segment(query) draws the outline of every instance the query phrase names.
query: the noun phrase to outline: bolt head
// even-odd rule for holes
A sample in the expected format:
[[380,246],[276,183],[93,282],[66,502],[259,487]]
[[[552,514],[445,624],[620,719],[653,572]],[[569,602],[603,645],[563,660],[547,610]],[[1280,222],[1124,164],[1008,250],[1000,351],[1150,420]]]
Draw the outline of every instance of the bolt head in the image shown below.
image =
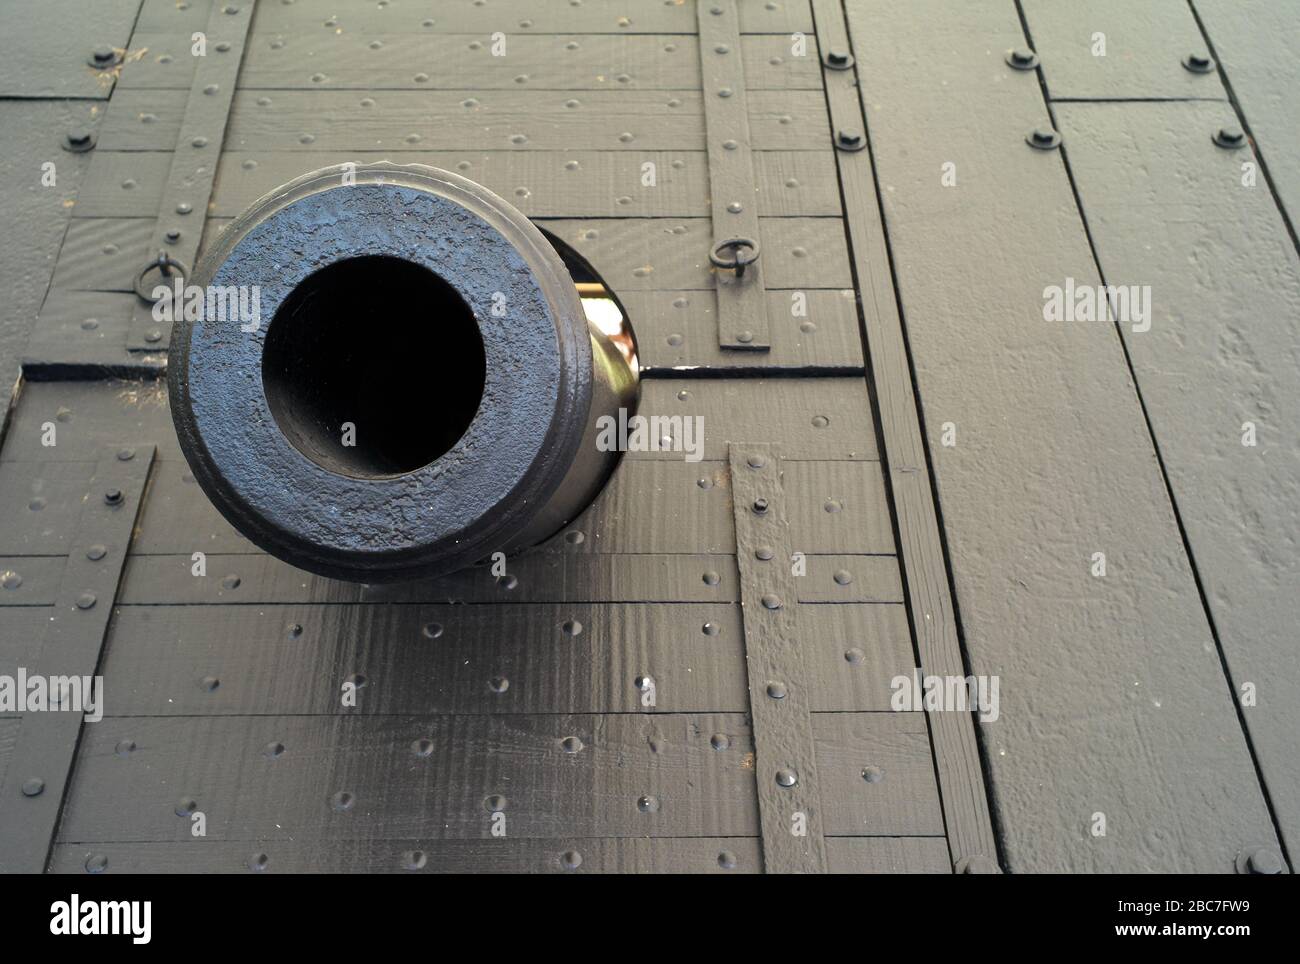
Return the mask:
[[1214,144],[1226,149],[1236,149],[1244,146],[1246,142],[1246,136],[1240,128],[1233,126],[1226,126],[1218,129],[1213,136]]
[[1272,875],[1284,873],[1284,866],[1280,854],[1271,848],[1261,847],[1248,854],[1246,858],[1246,868],[1249,873],[1260,875]]
[[832,48],[827,51],[824,60],[825,66],[831,69],[838,70],[845,70],[851,67],[854,62],[852,55],[848,51],[838,48]]
[[1059,146],[1062,138],[1058,132],[1050,128],[1036,128],[1026,136],[1026,141],[1030,146],[1040,150],[1052,150]]
[[1191,52],[1182,61],[1182,65],[1189,71],[1194,73],[1203,74],[1212,72],[1215,68],[1215,64],[1212,58],[1205,54],[1200,52]]
[[836,135],[836,146],[842,150],[851,151],[861,150],[865,145],[865,138],[860,131],[852,129],[840,129]]
[[1039,64],[1039,60],[1035,52],[1027,48],[1016,48],[1009,51],[1006,56],[1006,63],[1014,69],[1026,71],[1035,69]]

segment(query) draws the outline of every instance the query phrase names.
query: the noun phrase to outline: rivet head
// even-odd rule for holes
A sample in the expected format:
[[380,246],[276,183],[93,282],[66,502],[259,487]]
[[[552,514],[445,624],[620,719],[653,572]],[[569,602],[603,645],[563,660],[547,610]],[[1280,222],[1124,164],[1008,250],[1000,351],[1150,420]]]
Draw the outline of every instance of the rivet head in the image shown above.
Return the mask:
[[86,129],[77,128],[69,131],[64,135],[62,147],[69,152],[80,153],[93,149],[96,145],[96,139],[94,133]]
[[715,571],[710,570],[702,574],[702,581],[709,586],[715,586],[719,584],[720,580],[720,575]]
[[1026,142],[1032,147],[1039,150],[1052,150],[1059,146],[1062,136],[1056,131],[1049,128],[1036,128],[1026,136]]
[[224,576],[221,582],[222,587],[227,590],[233,590],[238,588],[241,584],[241,580],[239,576],[235,574],[231,574]]
[[489,679],[488,686],[491,691],[498,694],[503,694],[509,689],[509,681],[505,676],[500,676]]
[[115,65],[118,61],[118,55],[113,47],[105,45],[99,45],[94,48],[89,55],[88,62],[91,66],[97,67],[102,69]]
[[761,561],[769,561],[774,558],[774,550],[769,546],[764,545],[755,549],[755,557]]
[[849,585],[852,581],[852,576],[847,570],[842,569],[835,571],[833,578],[838,585],[845,586]]
[[703,624],[701,628],[702,633],[707,636],[717,636],[720,632],[720,628],[718,624],[710,621]]
[[40,777],[29,777],[22,785],[22,792],[25,797],[35,797],[40,795],[45,789],[45,783]]
[[86,859],[84,866],[87,872],[93,874],[103,873],[107,869],[108,863],[106,856],[99,854],[93,854]]
[[0,584],[4,589],[13,590],[19,588],[22,584],[23,580],[21,575],[17,572],[12,570],[7,570],[0,574]]
[[269,856],[264,853],[256,853],[250,856],[246,864],[247,868],[251,871],[257,873],[265,871],[269,863]]
[[77,608],[84,610],[89,610],[95,606],[97,599],[94,593],[87,591],[82,593],[77,597],[76,604]]
[[581,622],[575,619],[569,619],[563,625],[563,630],[567,635],[576,637],[581,634],[583,630],[583,626]]
[[494,813],[499,813],[505,810],[507,802],[506,798],[500,794],[491,794],[484,798],[483,803],[484,808],[487,812]]
[[152,343],[156,343],[161,341],[162,335],[161,331],[158,329],[151,329],[145,336],[145,341]]
[[779,610],[783,607],[782,599],[774,594],[764,594],[761,598],[761,603],[764,608],[772,611]]
[[753,342],[754,338],[752,331],[748,330],[743,330],[735,334],[736,341],[741,344],[749,344]]
[[576,870],[581,866],[583,858],[580,853],[575,850],[569,850],[560,855],[560,864],[566,870]]
[[710,740],[710,744],[713,749],[720,751],[727,750],[730,746],[730,740],[728,735],[723,733],[715,733]]
[[954,868],[957,874],[1000,874],[1001,870],[995,860],[985,855],[973,855],[959,859]]
[[584,748],[584,743],[578,736],[569,736],[560,741],[561,748],[567,753],[574,754],[581,752]]
[[124,499],[123,493],[120,489],[112,488],[105,491],[103,498],[105,505],[114,506],[120,505]]
[[734,869],[737,865],[737,860],[734,854],[729,851],[723,851],[718,854],[717,861],[719,867],[726,870]]
[[755,514],[762,515],[767,513],[770,507],[769,501],[765,498],[757,498],[752,504],[752,510]]
[[863,768],[862,773],[863,780],[869,783],[879,783],[884,777],[884,771],[878,766],[870,765]]
[[1008,51],[1006,57],[1007,64],[1015,69],[1025,71],[1032,70],[1038,66],[1039,60],[1035,52],[1026,48],[1018,48]]
[[424,869],[427,864],[427,857],[425,853],[417,850],[405,852],[402,859],[402,865],[404,869],[413,871]]
[[1273,875],[1285,872],[1285,865],[1279,852],[1271,847],[1260,846],[1243,853],[1238,859],[1238,869],[1242,872],[1255,875]]
[[1244,132],[1239,128],[1232,126],[1226,126],[1218,129],[1213,138],[1215,144],[1226,149],[1236,149],[1245,145],[1246,139]]
[[748,456],[746,461],[748,466],[753,469],[759,469],[765,467],[767,463],[766,458],[760,454],[752,454]]
[[116,457],[120,461],[129,461],[135,457],[135,450],[129,447],[125,447],[118,450]]
[[660,808],[660,804],[657,798],[652,795],[642,795],[637,802],[637,807],[640,812],[645,813],[652,813],[657,812]]
[[861,132],[854,129],[840,129],[836,134],[835,143],[838,148],[845,151],[854,151],[861,150],[865,145],[865,138]]
[[784,683],[777,681],[770,681],[766,687],[766,693],[769,698],[777,700],[784,699],[787,695],[787,689]]
[[1197,51],[1188,54],[1182,61],[1182,65],[1188,70],[1194,73],[1203,74],[1209,73],[1213,71],[1215,67],[1214,61],[1207,54]]
[[176,805],[174,811],[177,816],[183,818],[191,816],[197,811],[198,807],[197,801],[192,798],[184,797],[179,800]]
[[841,70],[847,69],[853,65],[853,58],[849,52],[840,48],[833,47],[827,50],[824,59],[824,65],[832,69]]
[[332,797],[331,804],[334,810],[341,812],[348,812],[355,806],[355,800],[354,795],[347,791],[339,791]]
[[791,768],[781,768],[776,771],[775,779],[778,785],[785,788],[790,788],[795,786],[798,781],[798,776],[796,771]]

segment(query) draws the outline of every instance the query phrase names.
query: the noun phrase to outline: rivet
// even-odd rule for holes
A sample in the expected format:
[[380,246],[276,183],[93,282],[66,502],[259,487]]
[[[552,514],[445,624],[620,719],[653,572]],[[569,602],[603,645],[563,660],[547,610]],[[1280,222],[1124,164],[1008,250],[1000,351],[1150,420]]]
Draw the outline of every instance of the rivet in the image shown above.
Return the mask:
[[94,148],[96,144],[96,138],[94,132],[79,128],[68,131],[64,136],[62,145],[65,150],[74,153],[81,153],[86,152]]
[[993,859],[983,855],[973,855],[959,859],[954,868],[958,874],[1000,874],[1001,870]]
[[117,506],[123,502],[124,496],[121,490],[116,488],[112,488],[105,491],[103,498],[105,504],[112,506]]
[[560,857],[560,864],[566,870],[576,870],[581,866],[583,858],[580,853],[574,850],[570,850],[563,853]]
[[778,610],[782,608],[783,604],[781,599],[777,596],[773,594],[766,594],[761,597],[761,602],[764,608],[771,610]]
[[736,342],[743,344],[748,344],[752,342],[754,337],[752,332],[748,330],[742,330],[736,334]]
[[737,141],[729,139],[729,140],[724,141],[722,145],[725,150],[731,151],[736,150],[739,146]]
[[743,212],[743,205],[737,201],[728,202],[727,209],[730,213],[737,214]]
[[338,791],[332,798],[332,805],[333,809],[339,812],[346,812],[351,810],[355,803],[355,798],[349,791]]
[[727,750],[730,746],[730,739],[728,735],[723,733],[716,733],[711,737],[710,742],[713,749],[720,751]]
[[755,549],[755,557],[761,561],[770,561],[774,556],[774,550],[769,546],[764,545]]
[[134,740],[125,739],[116,743],[115,752],[119,757],[128,757],[136,750],[137,746]]
[[117,455],[117,459],[120,461],[129,461],[135,457],[135,450],[129,447],[125,447],[118,450]]
[[753,469],[760,469],[766,466],[767,462],[766,458],[760,454],[752,454],[748,456],[746,461],[748,466]]
[[849,585],[852,581],[852,576],[847,570],[841,569],[834,572],[833,579],[838,585],[845,586]]
[[715,586],[719,584],[720,580],[719,574],[715,571],[707,571],[702,575],[702,580],[706,585]]
[[578,736],[569,736],[561,740],[561,747],[566,753],[573,754],[580,752],[584,747],[583,741]]
[[582,633],[583,629],[581,622],[575,619],[568,619],[563,625],[563,631],[568,635],[576,637]]
[[752,502],[752,511],[756,514],[761,515],[767,513],[770,507],[769,501],[765,498],[760,497]]
[[45,783],[40,777],[29,777],[22,785],[21,789],[24,796],[29,797],[35,797],[40,795],[45,789]]
[[431,622],[424,625],[422,629],[422,634],[429,639],[436,639],[442,636],[444,630],[442,625],[436,622]]
[[505,676],[495,677],[489,680],[488,685],[489,689],[493,692],[499,694],[505,693],[509,687],[509,681]]
[[778,785],[785,788],[790,788],[796,785],[798,781],[797,772],[790,768],[782,768],[777,770],[775,778]]
[[850,68],[853,64],[853,58],[849,52],[839,48],[830,48],[825,55],[823,63],[827,67],[834,70],[844,70]]
[[862,773],[863,779],[868,783],[876,783],[881,781],[884,776],[883,770],[877,766],[871,765],[863,768]]
[[280,757],[285,751],[285,745],[278,741],[272,741],[264,746],[263,751],[263,755],[269,759],[274,759]]
[[865,655],[863,651],[857,648],[852,648],[844,652],[844,659],[851,665],[861,665],[865,659]]
[[206,676],[200,680],[199,685],[202,690],[209,692],[214,692],[220,687],[220,679],[214,676]]
[[648,692],[653,685],[653,678],[646,675],[636,677],[634,684],[638,691],[644,692]]
[[415,741],[411,744],[411,750],[414,755],[421,758],[428,757],[432,754],[434,746],[432,740],[426,738],[422,738]]
[[146,342],[155,343],[161,341],[162,335],[161,331],[158,329],[152,329],[146,333],[145,338]]
[[103,873],[107,868],[108,862],[106,856],[100,854],[96,854],[88,857],[85,862],[84,866],[87,872],[93,874]]
[[1222,127],[1214,133],[1213,140],[1217,145],[1226,149],[1236,149],[1244,146],[1246,139],[1244,132],[1238,127]]
[[116,65],[119,61],[117,51],[110,46],[101,45],[94,48],[91,52],[87,62],[91,66],[103,69]]
[[297,623],[289,623],[286,629],[289,638],[299,638],[303,632],[303,627]]
[[181,202],[176,205],[176,213],[183,215],[187,215],[191,213],[193,209],[191,204],[187,202]]
[[836,147],[842,150],[851,152],[863,149],[866,143],[865,138],[859,131],[851,129],[842,129],[837,132],[835,141]]
[[250,871],[257,872],[261,872],[265,870],[269,863],[269,856],[264,853],[255,853],[247,860],[247,866]]
[[813,417],[811,423],[814,428],[826,428],[829,424],[829,418],[823,415],[818,415]]
[[1018,70],[1027,71],[1035,69],[1039,64],[1039,60],[1035,52],[1027,48],[1016,48],[1007,52],[1006,59],[1007,64]]
[[95,606],[97,599],[94,593],[87,591],[80,594],[77,598],[76,603],[76,607],[82,610],[89,610]]
[[23,580],[20,574],[12,570],[5,570],[0,576],[0,584],[4,589],[11,590],[19,588],[22,584]]
[[515,575],[507,573],[496,578],[497,585],[506,591],[512,591],[518,586],[518,580]]
[[483,805],[487,812],[494,813],[504,812],[507,802],[505,796],[498,794],[491,794],[484,798]]
[[421,851],[408,851],[403,854],[402,863],[403,868],[407,870],[423,870],[427,863],[427,857],[425,853]]
[[197,801],[192,798],[181,798],[176,805],[174,811],[177,816],[182,818],[191,816],[198,808]]
[[1206,54],[1199,52],[1191,52],[1182,61],[1182,65],[1188,70],[1194,73],[1203,74],[1209,73],[1213,71],[1215,66],[1214,61]]
[[1062,136],[1056,131],[1049,128],[1036,128],[1026,136],[1026,141],[1030,146],[1040,150],[1052,150],[1059,146]]
[[720,632],[720,627],[715,623],[710,621],[703,624],[701,628],[702,633],[707,636],[717,636]]
[[770,681],[766,686],[766,693],[769,698],[777,700],[786,698],[787,694],[787,689],[784,683],[777,681]]
[[227,590],[233,590],[238,588],[241,584],[241,580],[239,576],[235,574],[231,574],[224,576],[221,582],[222,587]]
[[1248,873],[1258,875],[1272,875],[1284,873],[1285,866],[1279,853],[1270,847],[1260,847],[1252,850],[1244,855],[1244,870]]
[[660,807],[658,799],[652,795],[642,795],[637,802],[637,807],[640,812],[645,813],[653,813],[658,811]]
[[169,244],[174,244],[178,243],[182,236],[182,232],[179,229],[173,228],[167,230],[164,235],[165,242]]
[[723,851],[718,854],[717,861],[719,867],[723,869],[730,870],[735,868],[738,863],[734,854],[728,851]]

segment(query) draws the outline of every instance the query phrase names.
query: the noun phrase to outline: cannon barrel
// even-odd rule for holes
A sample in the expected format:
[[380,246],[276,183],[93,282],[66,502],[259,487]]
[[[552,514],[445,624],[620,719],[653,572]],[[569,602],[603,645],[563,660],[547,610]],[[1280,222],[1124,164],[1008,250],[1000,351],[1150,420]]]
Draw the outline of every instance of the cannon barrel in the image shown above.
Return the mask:
[[636,407],[638,382],[635,341],[627,322],[588,321],[573,278],[556,249],[526,217],[502,199],[460,175],[422,166],[381,163],[332,167],[306,175],[261,198],[228,226],[197,266],[185,289],[203,294],[202,311],[175,313],[168,374],[172,412],[182,448],[198,482],[222,514],[253,543],[303,569],[363,583],[421,578],[455,571],[500,552],[516,552],[554,535],[586,507],[604,485],[620,454],[597,446],[598,420]]

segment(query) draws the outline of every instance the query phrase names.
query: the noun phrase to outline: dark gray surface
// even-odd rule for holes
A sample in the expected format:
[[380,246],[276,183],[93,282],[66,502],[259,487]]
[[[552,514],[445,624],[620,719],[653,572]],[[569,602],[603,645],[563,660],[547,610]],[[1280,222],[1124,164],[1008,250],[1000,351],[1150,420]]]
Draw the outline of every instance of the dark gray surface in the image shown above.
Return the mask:
[[[1243,705],[1243,713],[1284,838],[1293,852],[1300,846],[1300,774],[1294,763],[1300,706],[1291,696],[1300,686],[1300,658],[1292,629],[1300,620],[1300,599],[1294,591],[1300,567],[1300,544],[1291,518],[1300,499],[1300,451],[1290,414],[1300,410],[1300,261],[1262,179],[1252,188],[1241,184],[1241,166],[1250,154],[1218,148],[1206,134],[1233,120],[1227,104],[1062,104],[1056,111],[1070,147],[1070,162],[1106,281],[1111,285],[1150,284],[1155,305],[1150,332],[1120,326],[1226,660],[1232,686],[1239,699],[1248,687],[1259,690],[1257,706]],[[1243,423],[1254,422],[1258,445],[1243,446]],[[1161,237],[1160,245],[1149,244],[1148,231]]]
[[[1134,390],[1118,333],[1112,323],[1043,321],[1044,288],[1070,279],[1095,284],[1098,278],[1060,153],[1032,150],[1024,135],[1049,121],[1036,75],[1008,68],[1003,55],[1025,41],[1013,6],[924,0],[904,6],[882,2],[851,3],[849,13],[881,186],[971,669],[1000,676],[1007,713],[982,730],[1008,870],[1231,871],[1239,847],[1275,836]],[[1090,575],[1091,556],[1101,550],[1109,560],[1106,578]],[[942,164],[956,163],[957,186],[941,187]],[[1107,815],[1107,836],[1090,834],[1096,812]],[[947,422],[955,425],[956,446],[940,444]]]
[[[92,4],[79,0],[44,0],[38,3],[12,3],[5,6],[0,37],[0,96],[7,98],[77,98],[103,100],[111,95],[123,55],[132,56],[128,43],[142,0],[96,0]],[[102,70],[89,64],[92,52],[100,47],[116,50],[117,62]]]

